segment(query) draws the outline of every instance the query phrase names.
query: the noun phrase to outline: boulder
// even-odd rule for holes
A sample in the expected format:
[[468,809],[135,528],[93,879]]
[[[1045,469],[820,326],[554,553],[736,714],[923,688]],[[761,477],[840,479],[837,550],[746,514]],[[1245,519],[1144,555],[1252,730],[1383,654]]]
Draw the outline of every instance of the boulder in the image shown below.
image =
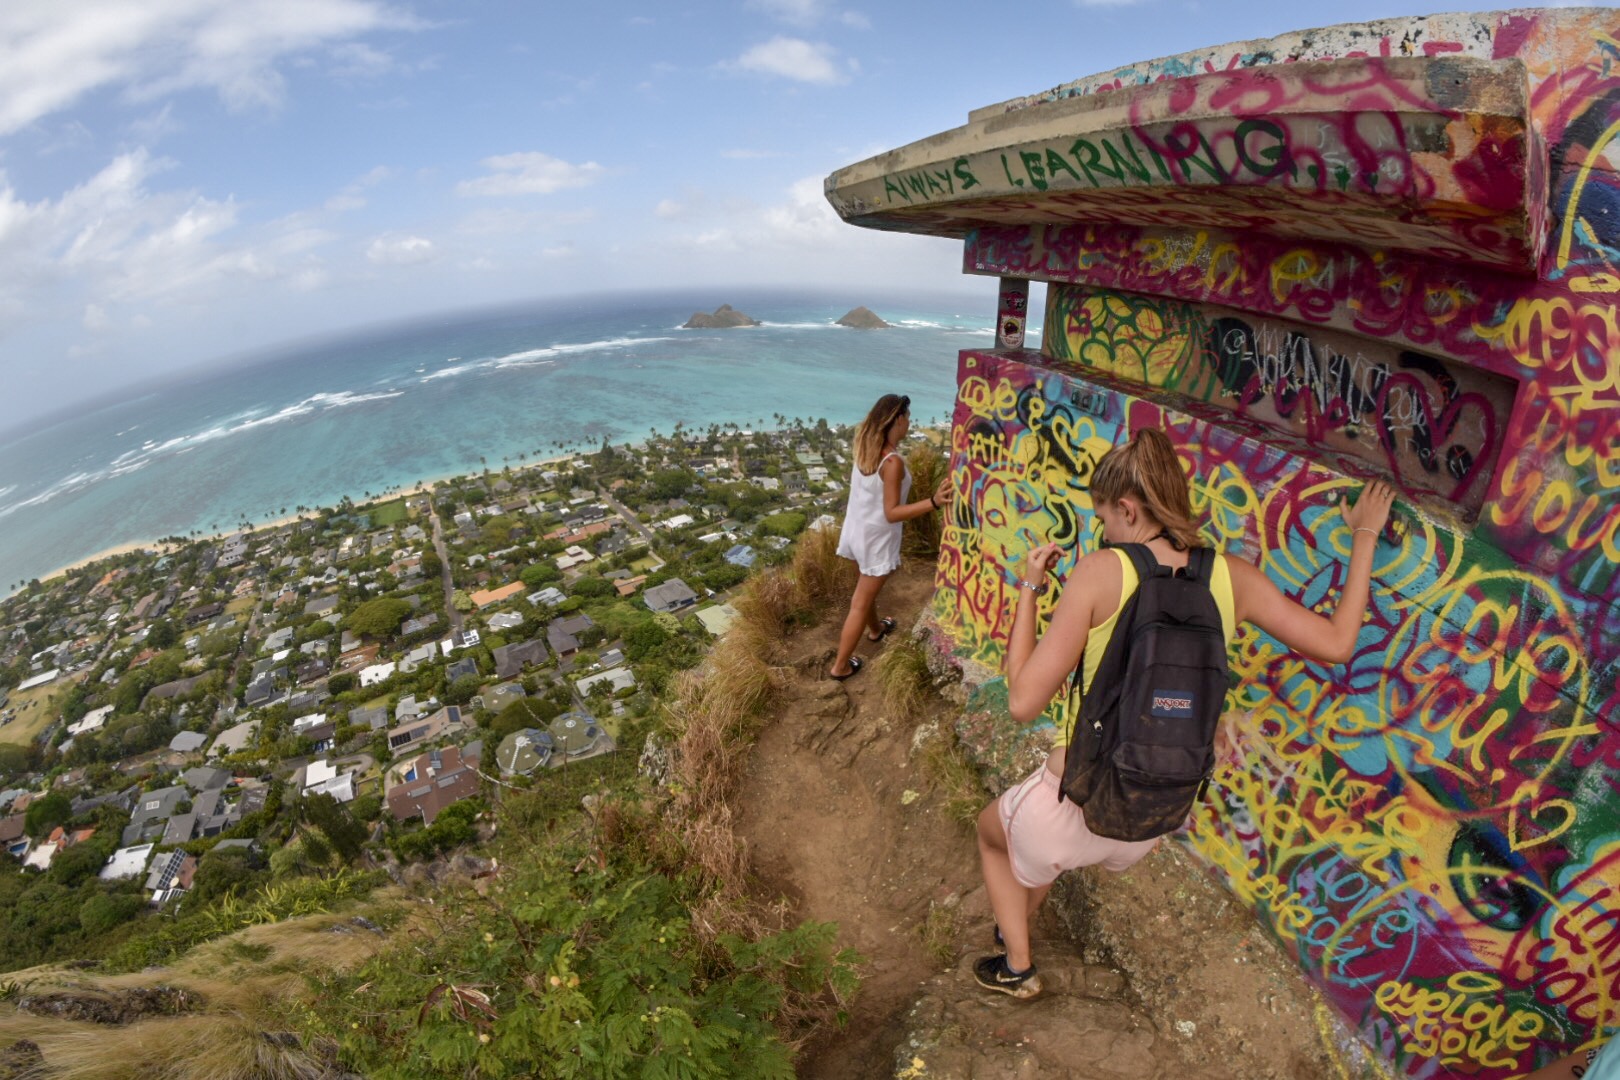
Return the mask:
[[44,1057],[38,1045],[30,1040],[22,1039],[13,1043],[7,1048],[0,1051],[0,1080],[21,1080],[25,1077],[39,1076],[43,1073]]
[[875,329],[890,328],[892,324],[888,323],[865,306],[857,306],[836,321],[838,325],[859,329]]
[[66,1020],[114,1025],[123,1025],[148,1016],[161,1015],[172,1016],[194,1011],[204,1004],[204,998],[194,991],[166,986],[150,986],[102,992],[90,990],[79,992],[59,991],[21,997],[17,1003],[18,1010],[29,1014]]
[[727,328],[760,325],[759,321],[733,308],[728,304],[723,304],[712,313],[696,312],[682,328],[712,329],[717,328]]

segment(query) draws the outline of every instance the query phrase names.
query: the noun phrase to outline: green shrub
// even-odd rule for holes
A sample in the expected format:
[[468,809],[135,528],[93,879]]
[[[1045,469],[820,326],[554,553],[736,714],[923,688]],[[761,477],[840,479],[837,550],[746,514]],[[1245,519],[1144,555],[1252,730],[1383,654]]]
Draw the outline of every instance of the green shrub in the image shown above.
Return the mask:
[[686,885],[623,859],[581,859],[584,849],[561,843],[536,847],[534,859],[503,865],[501,883],[482,898],[470,892],[442,899],[432,931],[380,956],[353,974],[330,976],[317,989],[310,1034],[338,1040],[341,1065],[376,1079],[530,1075],[536,1061],[553,1077],[792,1077],[792,1056],[772,1025],[794,997],[845,996],[855,988],[854,955],[833,950],[834,926],[811,922],[754,942],[723,935],[707,945],[690,923],[694,898]]
[[759,522],[758,531],[765,534],[793,538],[803,531],[807,522],[806,514],[792,511],[784,511],[763,517]]
[[97,892],[84,902],[79,915],[81,925],[86,932],[95,935],[106,933],[137,914],[144,905],[142,897],[127,893],[105,893]]

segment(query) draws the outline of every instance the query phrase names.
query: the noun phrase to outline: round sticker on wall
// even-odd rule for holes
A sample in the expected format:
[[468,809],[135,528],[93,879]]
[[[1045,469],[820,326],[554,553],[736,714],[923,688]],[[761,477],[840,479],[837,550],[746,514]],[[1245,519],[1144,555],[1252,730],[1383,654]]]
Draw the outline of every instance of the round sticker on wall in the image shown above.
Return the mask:
[[1022,318],[1014,317],[1004,317],[1000,323],[1000,347],[1007,348],[1021,348],[1024,340],[1024,322]]

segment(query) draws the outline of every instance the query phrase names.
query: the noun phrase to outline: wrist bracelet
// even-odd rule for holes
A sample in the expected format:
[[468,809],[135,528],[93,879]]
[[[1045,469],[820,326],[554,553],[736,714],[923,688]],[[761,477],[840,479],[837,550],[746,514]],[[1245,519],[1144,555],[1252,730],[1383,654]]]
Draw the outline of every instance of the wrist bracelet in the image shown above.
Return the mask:
[[1366,532],[1373,535],[1377,539],[1379,535],[1379,531],[1368,527],[1355,527],[1352,531],[1353,533]]
[[938,505],[934,495],[930,494],[929,500],[933,509],[938,509]]
[[1047,589],[1047,584],[1043,582],[1037,585],[1019,577],[1018,584],[1021,588],[1026,589],[1037,596],[1044,595]]

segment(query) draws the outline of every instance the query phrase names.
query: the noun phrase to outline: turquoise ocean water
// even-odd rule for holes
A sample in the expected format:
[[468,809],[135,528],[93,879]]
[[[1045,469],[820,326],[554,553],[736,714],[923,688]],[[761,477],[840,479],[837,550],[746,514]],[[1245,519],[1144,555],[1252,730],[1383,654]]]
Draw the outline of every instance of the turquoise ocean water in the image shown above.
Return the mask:
[[[909,393],[917,422],[949,418],[958,349],[991,345],[996,292],[987,280],[979,297],[814,296],[758,293],[595,297],[424,320],[311,345],[133,390],[32,430],[0,432],[0,596],[30,579],[114,546],[198,530],[211,534],[293,512],[431,479],[562,453],[562,448],[640,441],[650,432],[727,422],[771,428],[776,414],[854,423],[882,392]],[[727,302],[765,322],[762,327],[715,331],[679,330],[692,311]],[[889,331],[853,331],[833,322],[856,303],[865,303],[896,326]]]

